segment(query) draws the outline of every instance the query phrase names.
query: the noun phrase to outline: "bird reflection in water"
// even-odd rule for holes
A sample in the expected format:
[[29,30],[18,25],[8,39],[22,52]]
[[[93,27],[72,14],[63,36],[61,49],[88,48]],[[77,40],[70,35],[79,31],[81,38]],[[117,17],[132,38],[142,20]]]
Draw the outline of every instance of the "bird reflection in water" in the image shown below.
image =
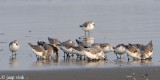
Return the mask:
[[94,42],[94,37],[92,36],[82,36],[77,39],[80,40],[82,43],[83,41],[83,45],[84,44],[87,46],[91,46]]
[[17,57],[12,56],[9,58],[9,62],[10,66],[15,68],[18,67],[19,63],[19,61],[15,58]]
[[60,59],[59,60],[59,56],[55,55],[56,56],[53,56],[52,60],[48,59],[47,60],[43,59],[37,59],[37,61],[33,64],[36,66],[44,66],[53,65],[54,63],[58,63]]
[[126,64],[131,65],[151,65],[152,64],[152,60],[135,60],[131,61],[127,61],[129,62]]
[[53,65],[54,61],[52,60],[37,60],[34,64],[36,66],[40,66],[38,67],[43,66]]
[[99,60],[95,62],[91,61],[86,61],[88,62],[84,65],[89,67],[92,66],[99,66],[107,64],[106,61],[107,60]]
[[116,59],[115,61],[114,59],[114,64],[121,66],[126,64],[126,62],[124,60],[120,59]]
[[67,61],[61,61],[60,64],[63,65],[69,65],[72,66],[72,65],[76,66],[74,65],[78,66],[82,66],[91,67],[105,65],[106,63],[106,61],[104,60],[99,60],[95,62],[94,61],[82,60],[71,58]]
[[116,59],[115,61],[114,59],[114,64],[121,66],[126,65],[130,66],[143,65],[151,65],[152,64],[152,60],[138,60],[128,61],[125,59]]
[[[73,52],[77,55],[77,59],[83,60],[85,60],[86,57],[85,56],[86,56],[84,52],[84,49],[82,48],[87,48],[91,46],[94,42],[94,37],[90,36],[82,36],[77,39],[76,40],[77,46],[73,46]],[[83,57],[84,55],[84,58]],[[83,59],[82,59],[82,58],[83,58]]]
[[63,57],[64,59],[64,61],[70,61],[70,57]]
[[76,65],[77,63],[76,59],[68,57],[65,57],[67,58],[63,58],[65,59],[60,61],[60,65]]
[[141,60],[141,65],[151,65],[152,63],[152,59],[149,59],[145,60]]

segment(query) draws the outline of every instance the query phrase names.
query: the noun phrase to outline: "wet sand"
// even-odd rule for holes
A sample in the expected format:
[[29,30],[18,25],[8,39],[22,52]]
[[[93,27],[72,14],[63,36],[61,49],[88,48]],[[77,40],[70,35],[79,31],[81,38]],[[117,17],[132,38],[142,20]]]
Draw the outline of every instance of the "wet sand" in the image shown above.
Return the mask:
[[[50,79],[55,80],[159,80],[160,76],[159,77],[160,71],[160,67],[151,67],[148,66],[144,67],[126,67],[108,68],[98,68],[78,69],[74,69],[50,70],[39,70],[21,71],[2,71],[0,72],[0,76],[5,76],[6,78],[8,74],[8,76],[13,76],[17,77],[18,75],[21,76],[26,80],[52,80]],[[18,79],[21,80],[23,79]]]

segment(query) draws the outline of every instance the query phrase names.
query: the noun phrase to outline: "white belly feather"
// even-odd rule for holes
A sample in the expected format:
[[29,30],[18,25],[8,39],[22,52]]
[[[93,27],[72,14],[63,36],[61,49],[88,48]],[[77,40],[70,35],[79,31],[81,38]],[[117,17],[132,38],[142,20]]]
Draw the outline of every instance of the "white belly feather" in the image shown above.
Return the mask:
[[33,52],[38,56],[42,56],[44,54],[41,52],[37,52],[36,50],[32,49]]

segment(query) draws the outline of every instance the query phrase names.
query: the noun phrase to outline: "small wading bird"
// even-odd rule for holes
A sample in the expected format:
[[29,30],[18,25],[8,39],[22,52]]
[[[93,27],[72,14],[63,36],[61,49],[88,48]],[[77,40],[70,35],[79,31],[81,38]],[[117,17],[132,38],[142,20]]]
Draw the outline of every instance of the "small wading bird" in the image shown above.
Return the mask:
[[72,56],[74,56],[73,53],[74,54],[72,46],[76,45],[75,44],[72,40],[68,40],[64,42],[63,41],[60,45],[59,43],[58,46],[64,53],[64,58],[66,53],[68,58],[69,57],[71,56],[68,54],[72,54]]
[[90,21],[86,22],[82,25],[79,26],[85,31],[85,35],[86,37],[86,33],[87,31],[89,36],[90,35],[90,31],[94,29],[95,25],[93,21]]
[[79,58],[81,61],[83,55],[84,57],[84,61],[85,59],[85,55],[82,47],[80,46],[73,46],[72,45],[73,51],[77,56],[77,60]]
[[9,49],[12,53],[12,57],[13,56],[13,52],[15,52],[14,56],[15,55],[16,57],[16,52],[19,48],[19,44],[17,40],[15,40],[9,43]]
[[[126,48],[125,50],[125,45],[123,44],[119,44],[115,47],[114,51],[115,55],[116,53],[117,59],[121,59],[121,55],[123,54],[125,54]],[[119,53],[120,57],[118,57],[117,53],[118,55]]]
[[38,59],[39,59],[38,56],[42,57],[43,59],[47,59],[47,55],[45,51],[42,46],[32,45],[34,44],[28,43],[32,49],[33,53],[35,53],[37,58]]
[[89,60],[93,60],[106,59],[106,55],[100,47],[101,46],[92,46],[94,47],[87,48],[83,48],[83,51],[85,55]]
[[136,59],[141,59],[142,54],[140,52],[138,48],[131,44],[129,44],[125,46],[126,50],[126,53],[129,61],[129,57],[131,57],[135,60]]
[[136,44],[130,44],[136,47],[136,49],[137,47],[140,52],[141,54],[141,59],[144,60],[148,59],[152,59],[153,52],[153,48],[152,39],[147,45],[139,44],[140,43]]
[[48,55],[49,60],[53,59],[52,58],[53,53],[56,53],[56,61],[58,58],[58,48],[51,44],[47,44],[46,42],[42,41],[38,41],[37,44],[38,46],[42,46]]
[[144,48],[144,50],[142,54],[142,59],[152,59],[153,51],[153,45],[151,40]]

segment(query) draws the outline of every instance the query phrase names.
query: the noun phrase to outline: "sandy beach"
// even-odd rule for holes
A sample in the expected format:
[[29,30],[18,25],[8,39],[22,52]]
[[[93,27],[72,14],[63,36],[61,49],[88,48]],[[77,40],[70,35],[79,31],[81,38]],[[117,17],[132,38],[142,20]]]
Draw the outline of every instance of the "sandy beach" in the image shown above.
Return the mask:
[[[109,68],[97,68],[79,69],[73,69],[55,70],[41,70],[19,71],[1,71],[0,76],[1,76],[1,80],[5,80],[3,79],[2,79],[5,75],[5,79],[10,76],[14,76],[14,80],[18,80],[15,77],[20,76],[24,78],[24,80],[55,80],[159,80],[160,78],[159,73],[160,75],[160,67],[151,67],[147,66],[149,67],[129,67]],[[23,79],[18,79],[21,80],[23,80]]]

